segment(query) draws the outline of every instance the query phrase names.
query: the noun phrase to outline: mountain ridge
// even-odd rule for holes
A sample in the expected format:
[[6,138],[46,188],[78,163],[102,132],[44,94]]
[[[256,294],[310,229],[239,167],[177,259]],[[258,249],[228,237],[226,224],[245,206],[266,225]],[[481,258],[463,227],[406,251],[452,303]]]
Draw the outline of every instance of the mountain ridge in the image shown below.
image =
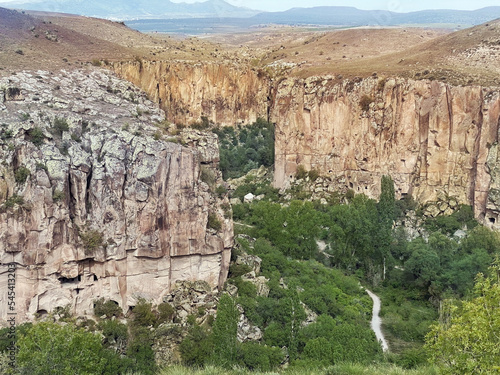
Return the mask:
[[103,3],[96,0],[71,0],[59,1],[48,0],[39,2],[30,2],[16,1],[3,4],[4,7],[20,9],[74,14],[118,20],[123,20],[150,17],[180,18],[233,17],[250,17],[261,12],[244,7],[240,7],[234,6],[222,0],[208,0],[203,2],[193,3],[175,3],[168,0],[164,1],[156,0],[140,0],[133,2],[125,2],[118,0],[110,0]]

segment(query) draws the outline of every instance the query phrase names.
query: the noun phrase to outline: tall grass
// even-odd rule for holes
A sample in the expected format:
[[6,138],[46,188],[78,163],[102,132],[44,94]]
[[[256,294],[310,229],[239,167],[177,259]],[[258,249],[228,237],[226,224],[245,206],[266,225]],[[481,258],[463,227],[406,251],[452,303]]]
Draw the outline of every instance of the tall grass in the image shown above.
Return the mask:
[[291,368],[272,372],[259,372],[237,367],[229,370],[213,366],[208,366],[202,369],[194,369],[178,365],[165,368],[158,375],[439,375],[440,373],[436,367],[422,367],[410,370],[406,370],[400,367],[394,365],[384,364],[362,365],[363,364],[339,364],[322,369]]

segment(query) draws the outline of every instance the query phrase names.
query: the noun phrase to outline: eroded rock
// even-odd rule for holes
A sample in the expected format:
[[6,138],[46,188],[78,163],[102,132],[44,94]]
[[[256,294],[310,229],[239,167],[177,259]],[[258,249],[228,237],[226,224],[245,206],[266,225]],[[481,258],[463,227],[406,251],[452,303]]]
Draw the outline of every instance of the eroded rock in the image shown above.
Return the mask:
[[[222,181],[216,168],[218,160],[216,137],[196,135],[198,143],[190,147],[167,141],[172,136],[159,134],[155,124],[164,120],[164,113],[132,85],[102,71],[80,71],[55,73],[41,72],[25,72],[0,80],[0,88],[8,83],[19,88],[23,101],[6,101],[0,109],[0,122],[7,125],[2,134],[10,134],[0,140],[0,153],[3,163],[0,167],[0,259],[2,264],[17,263],[16,306],[19,321],[32,318],[37,312],[47,312],[70,304],[72,312],[78,315],[92,314],[94,300],[100,297],[116,301],[125,312],[141,297],[159,304],[177,280],[203,280],[206,284],[203,288],[213,289],[223,285],[226,277],[232,243],[232,221],[224,218],[221,203],[227,203],[227,197],[217,198],[201,179],[201,162],[213,171],[215,182]],[[7,267],[1,266],[0,318],[6,318]],[[207,230],[208,214],[217,216],[222,225],[220,230]]]

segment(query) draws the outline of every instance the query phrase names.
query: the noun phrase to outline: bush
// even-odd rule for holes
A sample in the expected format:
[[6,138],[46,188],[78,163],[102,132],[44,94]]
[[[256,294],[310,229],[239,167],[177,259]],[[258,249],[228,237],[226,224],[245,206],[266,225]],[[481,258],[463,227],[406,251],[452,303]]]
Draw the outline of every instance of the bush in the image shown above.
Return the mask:
[[122,315],[122,310],[119,306],[115,301],[109,300],[105,301],[104,298],[100,298],[94,301],[94,315],[97,317],[106,316],[106,318],[111,319],[113,316],[118,317]]
[[81,239],[84,247],[86,251],[86,256],[91,254],[100,247],[103,246],[104,242],[103,234],[96,230],[87,230],[89,231],[79,233]]
[[16,194],[15,194],[8,198],[7,198],[3,205],[4,208],[13,208],[17,203],[17,205],[21,205],[24,204],[24,200],[23,197]]
[[30,174],[30,170],[27,168],[23,166],[22,166],[18,168],[17,169],[14,174],[15,180],[18,184],[24,183]]
[[55,190],[53,194],[53,201],[56,202],[61,201],[65,199],[65,193],[59,190]]
[[251,271],[251,267],[246,264],[238,264],[234,263],[230,265],[229,270],[229,278],[235,278],[245,274]]
[[211,337],[205,329],[197,325],[190,328],[187,335],[181,343],[179,349],[183,364],[191,366],[201,367],[208,362],[213,350],[213,342]]
[[266,371],[270,371],[278,367],[283,358],[283,352],[278,348],[274,347],[270,347],[253,342],[245,342],[240,345],[239,352],[240,361],[250,370]]
[[175,315],[175,311],[173,307],[168,303],[166,302],[162,302],[164,303],[159,304],[157,308],[158,312],[158,324],[164,323],[172,321]]
[[297,168],[295,176],[296,179],[305,179],[307,176],[308,178],[308,173],[304,166],[302,165],[298,165]]
[[112,344],[116,343],[121,346],[125,346],[127,342],[128,338],[128,331],[126,325],[117,320],[105,320],[98,323],[98,327],[104,336],[107,344]]
[[216,178],[215,172],[210,168],[206,166],[202,165],[201,168],[200,177],[201,181],[205,182],[206,183],[211,187],[215,184]]
[[374,99],[371,97],[367,95],[363,95],[360,100],[359,103],[360,106],[363,111],[368,111],[370,107],[370,104],[374,102]]
[[209,213],[207,223],[207,228],[217,230],[215,231],[220,231],[222,228],[222,224],[215,213]]
[[57,136],[62,136],[63,132],[69,130],[69,125],[66,120],[67,119],[64,119],[56,117],[54,120],[53,126],[53,130],[54,134],[59,135]]
[[38,128],[39,127],[35,127],[28,132],[28,136],[30,140],[35,146],[39,146],[42,145],[45,138],[42,129]]
[[152,310],[152,304],[148,302],[145,299],[141,298],[133,309],[133,321],[134,325],[139,326],[145,327],[154,326],[157,320],[155,315]]
[[75,327],[71,322],[63,326],[49,321],[35,324],[19,337],[17,343],[19,350],[17,357],[17,369],[20,373],[34,375],[59,374],[111,374],[106,369],[106,362],[105,357],[112,355],[102,347],[100,336]]

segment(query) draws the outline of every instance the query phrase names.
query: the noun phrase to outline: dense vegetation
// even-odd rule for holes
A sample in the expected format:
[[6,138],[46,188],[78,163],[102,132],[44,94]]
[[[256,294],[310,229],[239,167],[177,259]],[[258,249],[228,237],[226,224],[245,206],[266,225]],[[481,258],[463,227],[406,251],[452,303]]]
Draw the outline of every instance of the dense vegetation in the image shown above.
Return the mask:
[[220,144],[220,168],[223,174],[224,179],[240,177],[252,169],[257,168],[262,165],[268,167],[274,165],[274,125],[260,118],[255,123],[238,129],[231,127],[215,128],[214,132],[218,135]]

